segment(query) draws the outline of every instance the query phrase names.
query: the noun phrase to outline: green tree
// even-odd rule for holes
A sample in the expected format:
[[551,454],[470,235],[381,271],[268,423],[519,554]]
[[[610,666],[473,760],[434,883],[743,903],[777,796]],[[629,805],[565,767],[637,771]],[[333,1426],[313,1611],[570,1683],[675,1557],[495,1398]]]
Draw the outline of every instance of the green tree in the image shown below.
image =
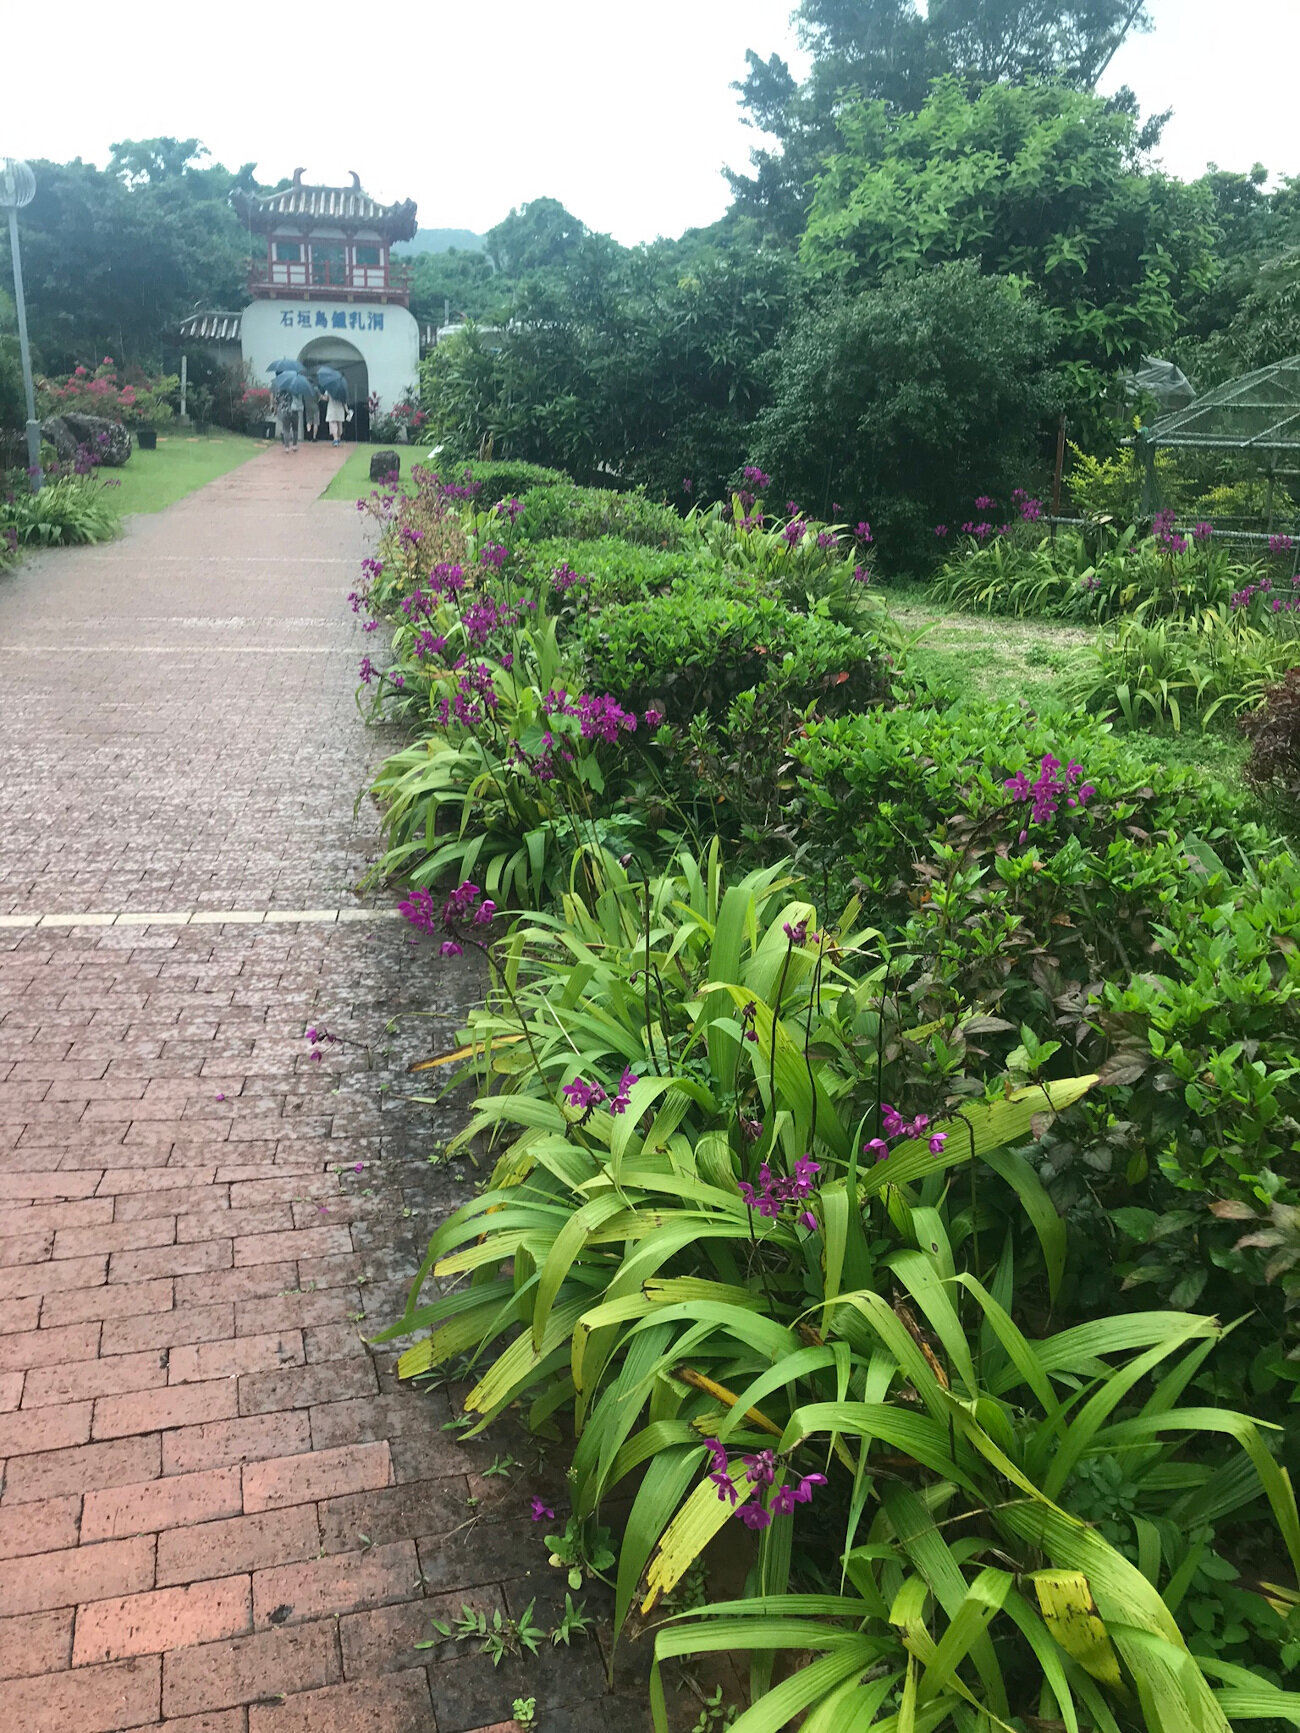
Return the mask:
[[432,349],[420,362],[421,404],[428,416],[427,430],[442,449],[443,461],[462,461],[474,458],[491,443],[493,448],[503,432],[504,377],[499,352],[486,346],[478,327],[471,321]]
[[1243,261],[1233,275],[1239,292],[1234,313],[1199,344],[1187,344],[1180,358],[1201,390],[1300,353],[1300,249],[1291,249],[1261,260]]
[[779,55],[766,60],[750,50],[747,77],[736,87],[749,123],[777,140],[777,149],[761,147],[751,153],[752,176],[729,176],[739,208],[765,221],[774,236],[797,237],[813,181],[823,157],[836,148],[836,119],[847,103],[881,100],[893,111],[913,114],[924,105],[933,80],[950,74],[972,92],[989,83],[1045,79],[1090,92],[1129,33],[1151,27],[1145,0],[932,0],[924,10],[913,0],[803,0],[796,13],[799,35],[813,58],[809,77],[800,85]]
[[566,266],[588,234],[586,227],[557,200],[544,197],[512,209],[508,216],[485,235],[486,252],[495,269],[508,277],[517,278],[535,270]]
[[1045,367],[1052,322],[1033,294],[1014,278],[985,276],[970,262],[939,267],[813,308],[801,317],[777,351],[773,401],[757,418],[752,440],[753,457],[774,477],[774,497],[791,495],[804,510],[826,517],[839,502],[852,522],[861,516],[872,523],[886,560],[905,563],[934,546],[934,525],[942,521],[956,527],[973,516],[976,497],[991,493],[1006,502],[1012,488],[1033,478],[1041,427],[1061,402],[1062,382]]
[[[54,372],[110,354],[121,364],[157,365],[180,319],[198,306],[239,306],[245,294],[248,245],[241,223],[227,201],[234,185],[254,185],[251,163],[236,172],[202,161],[206,155],[194,140],[157,139],[116,144],[108,171],[77,160],[67,164],[35,162],[36,196],[20,217],[29,324],[39,366]],[[1,255],[8,266],[6,239]]]
[[729,254],[709,247],[686,253],[669,246],[650,250],[634,277],[626,332],[604,347],[599,372],[603,396],[612,404],[624,399],[620,431],[626,446],[624,472],[657,494],[681,500],[683,479],[691,480],[695,499],[723,496],[746,454],[750,423],[767,398],[768,356],[793,313],[797,274],[786,257],[767,251]]
[[1197,385],[1210,384],[1300,350],[1300,334],[1294,318],[1294,282],[1300,249],[1300,180],[1286,180],[1270,191],[1266,167],[1258,163],[1247,173],[1224,171],[1214,166],[1195,185],[1209,202],[1215,262],[1208,282],[1190,287],[1181,308],[1185,330],[1178,347],[1179,360]]
[[970,84],[1052,77],[1081,90],[1092,90],[1129,33],[1151,26],[1146,0],[931,0],[923,12],[912,0],[804,0],[797,13],[802,37],[823,70],[822,82],[897,102],[924,89],[924,82],[942,71],[953,72]]
[[451,248],[443,252],[416,254],[412,260],[413,275],[410,308],[417,319],[442,325],[448,310],[453,318],[491,323],[503,315],[509,305],[511,286],[494,268],[488,256],[482,251]]
[[839,119],[840,147],[820,172],[801,253],[812,272],[848,288],[946,262],[974,258],[986,273],[1019,275],[1034,283],[1055,315],[1060,355],[1073,366],[1077,390],[1095,396],[1102,375],[1168,343],[1179,326],[1179,301],[1211,278],[1211,233],[1206,195],[1145,167],[1134,119],[1095,98],[1050,84],[984,86],[973,98],[953,77],[938,82],[917,115],[893,113],[883,102],[854,103]]
[[603,236],[585,235],[564,269],[536,270],[517,286],[506,331],[494,351],[474,332],[441,347],[424,367],[424,402],[437,436],[459,455],[471,455],[490,439],[496,454],[562,468],[584,481],[617,478],[683,499],[682,480],[689,477],[699,498],[722,493],[744,454],[750,421],[765,398],[764,360],[789,316],[794,276],[790,261],[778,255],[716,247],[697,241],[626,250]]

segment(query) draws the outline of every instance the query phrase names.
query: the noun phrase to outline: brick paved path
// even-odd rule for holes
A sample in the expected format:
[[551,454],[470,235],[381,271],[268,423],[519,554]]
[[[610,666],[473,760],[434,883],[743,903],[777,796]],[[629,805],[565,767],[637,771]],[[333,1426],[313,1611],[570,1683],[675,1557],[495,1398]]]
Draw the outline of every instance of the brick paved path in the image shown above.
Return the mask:
[[508,1720],[514,1695],[536,1696],[542,1730],[641,1722],[641,1695],[606,1701],[595,1645],[500,1668],[456,1645],[421,1651],[432,1621],[462,1603],[546,1613],[557,1597],[515,1482],[477,1475],[496,1452],[452,1443],[444,1400],[397,1389],[389,1355],[372,1358],[358,1332],[393,1317],[445,1181],[420,1158],[430,1122],[387,1110],[361,1047],[335,1047],[316,1065],[302,1036],[312,1020],[366,1042],[403,1006],[433,1015],[394,1036],[398,1054],[445,1045],[474,983],[412,951],[401,925],[366,911],[350,889],[375,846],[370,810],[353,804],[379,742],[359,725],[351,693],[363,640],[344,602],[363,543],[355,509],[317,500],[341,454],[308,447],[292,458],[274,448],[106,547],[43,555],[0,582],[0,1457],[0,1729],[5,1733],[454,1733]]

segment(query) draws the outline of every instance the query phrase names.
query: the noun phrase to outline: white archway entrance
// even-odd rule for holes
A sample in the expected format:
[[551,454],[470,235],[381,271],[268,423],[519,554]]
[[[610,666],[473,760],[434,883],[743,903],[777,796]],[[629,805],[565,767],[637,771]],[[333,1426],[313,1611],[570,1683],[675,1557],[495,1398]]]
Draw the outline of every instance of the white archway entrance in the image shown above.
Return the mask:
[[312,340],[299,351],[298,360],[314,378],[316,368],[322,365],[333,367],[342,374],[347,381],[350,405],[355,413],[345,429],[344,439],[362,440],[368,436],[368,411],[369,381],[366,361],[358,349],[341,336],[331,333]]

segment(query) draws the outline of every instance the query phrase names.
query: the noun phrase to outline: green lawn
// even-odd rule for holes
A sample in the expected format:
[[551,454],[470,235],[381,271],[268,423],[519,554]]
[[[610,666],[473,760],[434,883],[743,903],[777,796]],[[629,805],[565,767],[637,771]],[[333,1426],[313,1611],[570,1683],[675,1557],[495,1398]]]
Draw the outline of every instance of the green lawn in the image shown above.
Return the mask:
[[1011,692],[1031,703],[1041,703],[1055,693],[1060,675],[1081,659],[1096,635],[1092,629],[1067,626],[1044,620],[1027,620],[955,611],[931,600],[922,585],[898,584],[881,587],[891,614],[916,645],[908,653],[908,665],[951,696],[1003,697]]
[[[1036,706],[1060,695],[1060,677],[1086,661],[1088,646],[1096,640],[1096,630],[1039,618],[1023,619],[954,610],[932,600],[922,583],[897,582],[880,586],[894,620],[916,641],[906,657],[910,670],[929,679],[935,690],[954,700],[966,696],[997,698],[1014,697]],[[1248,744],[1232,725],[1213,724],[1203,731],[1193,716],[1180,734],[1123,729],[1125,736],[1154,762],[1200,770],[1238,788]]]
[[[359,443],[350,447],[345,462],[322,494],[322,499],[355,501],[370,491],[369,466],[371,458],[385,447],[371,443]],[[430,448],[417,446],[395,447],[387,448],[398,451],[403,486],[409,484],[409,472],[412,464],[429,464],[434,460]]]
[[159,436],[156,451],[133,450],[128,463],[118,470],[100,472],[108,479],[121,482],[107,497],[122,514],[156,513],[265,450],[265,441],[226,431],[198,436],[178,429]]

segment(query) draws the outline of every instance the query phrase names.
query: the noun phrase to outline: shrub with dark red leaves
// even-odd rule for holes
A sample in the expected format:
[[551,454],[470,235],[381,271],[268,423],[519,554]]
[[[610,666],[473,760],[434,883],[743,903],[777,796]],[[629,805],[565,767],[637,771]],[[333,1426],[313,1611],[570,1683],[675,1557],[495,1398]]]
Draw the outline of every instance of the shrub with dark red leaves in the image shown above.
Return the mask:
[[1242,719],[1241,727],[1251,740],[1251,752],[1244,768],[1245,779],[1260,792],[1269,792],[1293,804],[1300,805],[1300,670],[1299,666],[1290,669],[1281,683],[1269,689],[1262,707]]

